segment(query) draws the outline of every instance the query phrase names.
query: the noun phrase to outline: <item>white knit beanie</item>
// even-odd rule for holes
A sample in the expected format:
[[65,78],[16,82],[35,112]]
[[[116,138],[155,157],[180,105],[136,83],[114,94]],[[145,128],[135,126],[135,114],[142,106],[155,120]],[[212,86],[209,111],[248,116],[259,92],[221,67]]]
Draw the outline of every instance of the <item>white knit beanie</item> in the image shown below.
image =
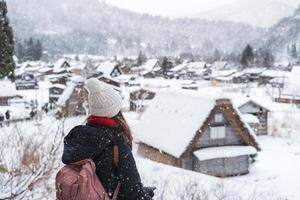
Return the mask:
[[110,118],[116,116],[120,111],[122,107],[122,100],[121,95],[108,84],[98,80],[99,79],[93,78],[91,78],[86,81],[86,85],[88,92],[89,114],[97,116],[105,117],[109,117]]

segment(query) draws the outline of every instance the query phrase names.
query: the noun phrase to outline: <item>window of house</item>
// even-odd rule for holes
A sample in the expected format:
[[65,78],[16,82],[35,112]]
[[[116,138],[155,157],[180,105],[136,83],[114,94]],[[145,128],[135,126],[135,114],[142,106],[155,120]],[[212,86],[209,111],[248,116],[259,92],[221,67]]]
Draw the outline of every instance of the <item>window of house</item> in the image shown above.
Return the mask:
[[211,127],[210,130],[210,138],[213,139],[224,139],[226,137],[226,133],[225,129],[226,130],[224,126],[219,126],[221,127]]
[[216,114],[215,113],[214,119],[215,123],[219,123],[223,122],[223,115],[220,113]]

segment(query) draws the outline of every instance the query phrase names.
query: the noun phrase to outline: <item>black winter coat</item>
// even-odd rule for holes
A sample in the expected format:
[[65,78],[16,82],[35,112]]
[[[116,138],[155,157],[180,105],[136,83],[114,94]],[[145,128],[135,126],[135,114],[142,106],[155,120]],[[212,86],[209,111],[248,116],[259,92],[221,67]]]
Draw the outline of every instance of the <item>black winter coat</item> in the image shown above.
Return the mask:
[[[120,180],[121,186],[120,191],[118,196],[118,200],[150,200],[152,199],[143,187],[139,174],[136,167],[136,164],[129,145],[124,143],[124,140],[122,134],[121,129],[117,127],[103,127],[105,126],[87,124],[87,125],[78,126],[74,127],[64,139],[64,149],[62,159],[63,164],[68,164],[85,159],[93,159],[96,165],[96,173],[104,187],[111,197],[117,185],[118,179]],[[119,163],[117,168],[114,164],[113,155],[113,144],[117,144],[119,148]]]

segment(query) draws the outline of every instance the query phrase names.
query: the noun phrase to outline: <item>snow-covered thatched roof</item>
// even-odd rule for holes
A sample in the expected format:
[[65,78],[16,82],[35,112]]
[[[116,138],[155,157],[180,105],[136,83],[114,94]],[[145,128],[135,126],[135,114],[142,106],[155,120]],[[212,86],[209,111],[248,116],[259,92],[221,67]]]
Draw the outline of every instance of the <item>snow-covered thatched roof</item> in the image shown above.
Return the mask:
[[17,92],[16,89],[15,84],[9,81],[0,81],[0,97],[13,97],[17,96]]
[[226,67],[228,63],[225,61],[215,61],[212,66],[212,68],[216,70],[221,70],[226,68],[224,67]]
[[100,64],[97,69],[96,71],[99,72],[103,73],[103,76],[107,77],[111,77],[111,74],[114,69],[117,65],[117,63],[115,62],[110,61],[106,61],[101,63]]
[[[185,151],[195,136],[196,132],[200,129],[210,114],[212,110],[216,105],[216,100],[222,98],[215,96],[198,92],[177,90],[170,92],[164,91],[158,92],[156,96],[142,117],[139,123],[135,126],[134,131],[136,138],[142,142],[167,153],[177,158],[179,158]],[[242,121],[249,134],[255,139],[255,135],[248,125]],[[239,115],[241,114],[236,108],[235,112]]]
[[143,71],[142,75],[143,74],[146,74],[152,71],[153,71],[156,66],[158,62],[158,60],[156,59],[149,59],[147,62],[140,67]]
[[57,103],[58,106],[63,106],[61,107],[65,106],[65,105],[67,101],[71,96],[76,86],[76,84],[72,82],[68,83],[68,84],[64,90],[64,91],[58,100]]

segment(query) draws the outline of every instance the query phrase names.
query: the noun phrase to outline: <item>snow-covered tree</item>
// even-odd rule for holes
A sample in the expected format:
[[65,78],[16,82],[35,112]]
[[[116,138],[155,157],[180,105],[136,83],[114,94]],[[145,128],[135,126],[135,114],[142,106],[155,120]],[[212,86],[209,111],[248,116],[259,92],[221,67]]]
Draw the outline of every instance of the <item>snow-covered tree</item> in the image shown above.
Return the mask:
[[2,78],[7,77],[14,81],[15,76],[14,74],[15,64],[13,59],[14,45],[12,28],[9,25],[9,21],[7,15],[7,6],[5,1],[4,0],[0,0],[0,78]]
[[241,63],[243,67],[247,67],[251,66],[254,62],[254,55],[252,47],[248,44],[244,50],[242,54],[241,61]]

